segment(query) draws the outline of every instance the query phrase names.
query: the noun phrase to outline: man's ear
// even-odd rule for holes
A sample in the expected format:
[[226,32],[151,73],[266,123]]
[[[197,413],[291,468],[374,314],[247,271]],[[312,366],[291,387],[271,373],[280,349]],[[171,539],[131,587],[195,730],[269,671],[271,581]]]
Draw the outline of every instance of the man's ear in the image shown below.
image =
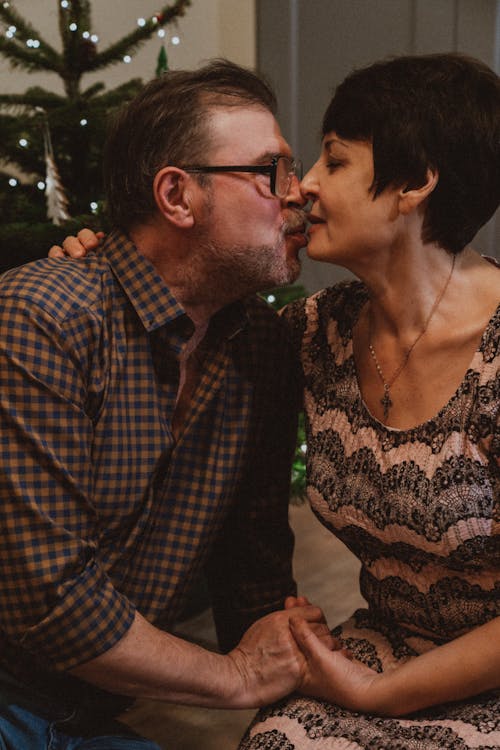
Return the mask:
[[192,193],[190,185],[191,181],[187,173],[177,167],[165,166],[155,176],[153,186],[154,198],[159,211],[166,219],[180,228],[191,228],[194,223],[194,217],[192,209]]
[[399,192],[399,209],[402,214],[408,214],[416,208],[422,205],[424,201],[428,198],[435,188],[439,179],[439,172],[434,168],[428,167],[426,174],[426,179],[424,183],[418,187],[402,186]]

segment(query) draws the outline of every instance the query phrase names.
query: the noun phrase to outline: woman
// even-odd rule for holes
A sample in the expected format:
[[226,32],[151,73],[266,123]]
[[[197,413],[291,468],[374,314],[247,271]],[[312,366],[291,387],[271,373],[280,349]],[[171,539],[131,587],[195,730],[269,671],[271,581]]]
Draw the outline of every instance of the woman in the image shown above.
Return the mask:
[[333,631],[350,653],[323,648],[304,622],[293,619],[291,628],[309,663],[300,693],[260,712],[240,745],[240,750],[374,748],[500,748],[500,637],[499,598],[500,424],[500,270],[472,250],[468,243],[497,208],[500,195],[500,86],[498,77],[480,62],[455,55],[396,58],[353,73],[341,84],[324,116],[321,156],[302,181],[303,196],[311,202],[308,256],[346,267],[359,277],[292,304],[285,310],[302,363],[308,438],[308,495],[315,514],[361,559],[361,590],[369,605]]
[[[291,627],[308,663],[300,693],[260,712],[240,744],[240,750],[433,749],[500,748],[499,497],[500,411],[500,270],[472,250],[468,243],[498,207],[500,195],[500,86],[498,76],[478,61],[451,54],[393,59],[355,72],[339,87],[324,117],[321,156],[302,181],[303,198],[311,203],[308,256],[346,267],[358,277],[288,306],[284,311],[302,363],[308,438],[308,496],[317,517],[361,559],[361,590],[369,605],[333,630],[340,646],[334,652],[323,646],[300,619],[292,618]],[[287,601],[288,609],[304,602],[301,598]]]

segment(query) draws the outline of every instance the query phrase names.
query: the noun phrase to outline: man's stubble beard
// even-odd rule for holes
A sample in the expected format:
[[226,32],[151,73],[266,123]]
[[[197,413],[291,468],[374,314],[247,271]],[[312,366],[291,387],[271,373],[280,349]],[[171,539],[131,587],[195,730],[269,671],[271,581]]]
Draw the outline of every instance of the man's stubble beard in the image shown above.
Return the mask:
[[256,246],[224,243],[211,237],[210,205],[207,205],[207,219],[199,224],[198,235],[195,240],[197,251],[189,269],[185,269],[190,275],[191,296],[199,301],[224,305],[270,288],[291,283],[297,279],[301,268],[299,259],[288,252],[286,246],[286,232],[293,223],[298,224],[298,219],[294,218],[284,224],[274,245],[264,245]]
[[278,246],[260,245],[262,246],[230,245],[207,239],[200,251],[202,256],[200,265],[204,268],[204,277],[217,300],[225,299],[231,301],[245,297],[251,294],[264,291],[272,287],[284,285],[295,281],[300,271],[299,260],[288,257],[284,248],[285,239],[281,238]]

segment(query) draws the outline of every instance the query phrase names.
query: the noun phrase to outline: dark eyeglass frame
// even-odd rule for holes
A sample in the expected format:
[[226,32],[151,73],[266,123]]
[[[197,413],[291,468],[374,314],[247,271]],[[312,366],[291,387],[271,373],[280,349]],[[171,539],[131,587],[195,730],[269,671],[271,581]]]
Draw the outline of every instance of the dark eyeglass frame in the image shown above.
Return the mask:
[[[270,190],[273,195],[281,199],[287,196],[293,176],[297,176],[300,181],[302,178],[302,161],[299,159],[294,159],[281,155],[272,157],[271,163],[267,165],[227,165],[219,166],[215,165],[201,166],[196,165],[192,166],[181,167],[185,172],[192,173],[242,172],[255,173],[270,175]],[[276,192],[276,182],[278,166],[280,160],[285,160],[290,163],[290,167],[287,171],[289,179],[286,191],[281,195]]]

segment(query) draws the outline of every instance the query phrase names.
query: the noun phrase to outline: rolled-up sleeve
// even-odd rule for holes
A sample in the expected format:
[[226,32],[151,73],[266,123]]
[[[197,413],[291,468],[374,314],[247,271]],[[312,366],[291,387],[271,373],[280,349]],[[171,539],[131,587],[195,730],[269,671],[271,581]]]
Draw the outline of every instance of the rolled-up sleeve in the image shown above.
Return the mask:
[[89,373],[94,364],[99,370],[99,331],[92,331],[90,316],[79,313],[66,319],[64,325],[44,310],[19,298],[3,295],[0,299],[0,436],[2,455],[0,470],[1,522],[0,627],[7,638],[60,669],[68,669],[97,656],[107,650],[122,637],[132,623],[135,611],[129,600],[114,588],[96,555],[98,520],[93,501],[93,420],[90,405],[95,396],[89,389]]

